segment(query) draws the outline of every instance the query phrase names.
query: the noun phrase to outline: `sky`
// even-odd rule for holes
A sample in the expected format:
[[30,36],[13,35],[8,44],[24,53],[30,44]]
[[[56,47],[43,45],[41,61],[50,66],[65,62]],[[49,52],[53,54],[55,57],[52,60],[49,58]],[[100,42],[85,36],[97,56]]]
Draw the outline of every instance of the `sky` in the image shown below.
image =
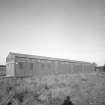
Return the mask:
[[94,62],[98,65],[104,65],[105,63],[105,0],[0,0],[0,64],[5,64],[6,62],[6,58],[9,52],[14,52],[19,53],[36,55],[67,59],[91,62],[93,63]]

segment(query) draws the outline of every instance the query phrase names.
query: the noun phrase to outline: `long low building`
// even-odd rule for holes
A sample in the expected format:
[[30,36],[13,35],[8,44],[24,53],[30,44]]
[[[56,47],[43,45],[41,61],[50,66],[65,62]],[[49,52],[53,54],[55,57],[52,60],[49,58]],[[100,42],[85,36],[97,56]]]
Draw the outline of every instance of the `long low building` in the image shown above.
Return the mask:
[[0,76],[5,76],[6,74],[6,65],[0,65]]
[[57,74],[64,74],[71,73],[69,74],[76,73],[82,73],[80,72],[86,73],[93,72],[95,70],[95,66],[97,66],[93,63],[85,62],[81,61],[77,61],[64,59],[55,58],[39,56],[23,54],[15,53],[9,53],[9,54],[6,59],[6,64],[7,62],[6,67],[7,67],[6,71],[6,75],[8,76],[23,77],[37,76],[40,77],[47,75],[54,74],[56,75]]

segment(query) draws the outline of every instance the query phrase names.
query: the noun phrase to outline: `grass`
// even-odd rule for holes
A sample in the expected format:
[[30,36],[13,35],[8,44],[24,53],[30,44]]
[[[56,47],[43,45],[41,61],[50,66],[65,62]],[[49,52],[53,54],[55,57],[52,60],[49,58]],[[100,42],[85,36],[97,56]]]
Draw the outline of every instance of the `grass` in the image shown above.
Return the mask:
[[[30,78],[26,78],[22,79],[18,78],[1,78],[0,83],[0,105],[4,105],[3,104],[7,105],[7,103],[10,102],[16,103],[20,105],[61,105],[65,97],[65,96],[69,95],[70,96],[72,101],[74,104],[75,105],[104,105],[105,99],[105,73],[97,72],[92,72],[94,73],[82,74],[76,74],[70,75],[72,74],[68,74],[62,75],[64,74],[54,75],[48,75],[42,78],[35,78],[37,77]],[[7,102],[6,98],[10,97],[11,96],[11,99],[8,99],[8,102]],[[12,96],[10,93],[12,92],[13,93]]]

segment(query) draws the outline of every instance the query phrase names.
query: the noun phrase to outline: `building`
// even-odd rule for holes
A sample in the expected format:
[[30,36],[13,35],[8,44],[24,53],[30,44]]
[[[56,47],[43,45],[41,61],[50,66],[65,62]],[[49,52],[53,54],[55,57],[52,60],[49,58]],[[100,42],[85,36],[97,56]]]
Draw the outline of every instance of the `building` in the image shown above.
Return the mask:
[[8,76],[25,77],[36,76],[40,77],[51,74],[56,74],[54,75],[58,74],[77,73],[82,73],[80,72],[86,73],[93,72],[95,69],[95,64],[93,63],[78,61],[63,59],[47,57],[31,55],[15,53],[9,53],[9,54],[6,59],[6,64],[7,62],[6,67],[7,67],[6,74]]
[[6,74],[6,65],[0,65],[0,76],[5,76]]
[[96,67],[96,71],[105,72],[105,65],[103,66],[98,66]]

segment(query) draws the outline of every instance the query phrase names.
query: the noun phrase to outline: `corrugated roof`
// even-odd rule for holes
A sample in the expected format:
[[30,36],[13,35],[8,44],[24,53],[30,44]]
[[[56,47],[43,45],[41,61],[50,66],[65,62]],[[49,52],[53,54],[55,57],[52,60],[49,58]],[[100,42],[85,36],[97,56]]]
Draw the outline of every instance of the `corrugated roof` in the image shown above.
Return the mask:
[[44,59],[48,60],[46,59],[50,60],[63,61],[67,62],[66,61],[68,62],[77,63],[86,63],[91,64],[93,63],[83,61],[79,61],[66,59],[56,58],[51,57],[39,56],[35,55],[23,54],[11,52],[10,51],[9,56],[15,57],[19,57],[30,58],[43,59]]

